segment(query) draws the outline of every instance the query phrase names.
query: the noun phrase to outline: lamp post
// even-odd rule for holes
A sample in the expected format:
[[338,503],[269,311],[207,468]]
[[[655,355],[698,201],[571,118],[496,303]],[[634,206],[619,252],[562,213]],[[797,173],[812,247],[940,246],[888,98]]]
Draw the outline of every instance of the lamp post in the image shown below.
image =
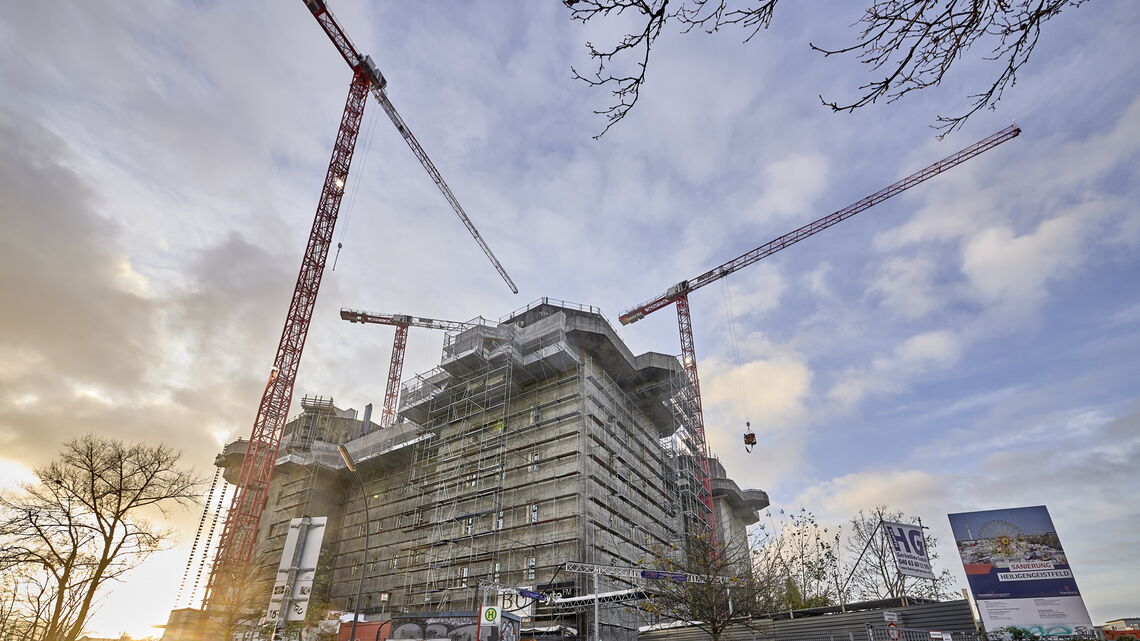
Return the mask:
[[[353,619],[350,632],[350,641],[357,641],[356,633],[358,619],[360,615],[360,605],[363,589],[364,578],[367,567],[367,559],[369,547],[370,525],[370,519],[368,507],[368,497],[362,480],[351,456],[342,443],[338,447],[339,453],[347,468],[355,477],[360,487],[365,516],[365,527],[364,556],[361,566],[361,572],[353,612]],[[372,404],[367,404],[365,408],[363,420],[366,428],[372,412]]]

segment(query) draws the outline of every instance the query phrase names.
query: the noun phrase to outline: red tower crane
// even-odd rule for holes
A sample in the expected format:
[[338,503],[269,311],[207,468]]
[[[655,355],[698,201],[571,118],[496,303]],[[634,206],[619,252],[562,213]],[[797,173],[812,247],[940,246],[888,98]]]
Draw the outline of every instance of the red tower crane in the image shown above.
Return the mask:
[[296,376],[328,254],[368,94],[372,93],[467,229],[512,291],[517,294],[518,289],[470,220],[439,172],[397,112],[385,93],[386,81],[369,56],[361,55],[321,0],[303,0],[353,72],[347,99],[306,248],[271,371],[263,393],[219,543],[205,597],[207,604],[226,567],[247,562],[251,557],[290,404]]
[[407,337],[409,326],[447,331],[460,331],[477,326],[477,322],[463,322],[442,320],[399,314],[382,314],[342,308],[340,313],[341,319],[355,323],[388,325],[396,327],[393,344],[388,377],[381,415],[381,427],[390,427],[395,421]]
[[618,318],[623,325],[628,325],[671,304],[676,306],[682,352],[682,364],[691,382],[689,394],[684,400],[689,404],[693,417],[690,430],[696,449],[694,456],[697,460],[702,484],[700,499],[705,508],[704,523],[715,538],[716,521],[713,517],[712,495],[708,467],[708,454],[688,295],[692,292],[727,276],[872,207],[951,168],[1019,135],[1021,131],[1015,124],[912,174],[903,179],[848,206],[783,235],[695,277],[675,284],[664,293],[625,312]]

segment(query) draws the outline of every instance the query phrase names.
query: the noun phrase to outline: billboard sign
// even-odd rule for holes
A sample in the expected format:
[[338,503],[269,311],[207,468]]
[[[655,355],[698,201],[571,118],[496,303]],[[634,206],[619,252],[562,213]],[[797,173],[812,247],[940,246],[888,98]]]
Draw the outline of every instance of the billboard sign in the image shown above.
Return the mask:
[[1015,627],[1040,636],[1096,635],[1055,528],[1045,506],[1028,507],[950,514],[949,519],[969,584],[983,622],[989,631]]
[[289,621],[301,621],[305,618],[315,576],[320,550],[328,517],[299,517],[290,521],[280,563],[266,616],[267,623],[275,624],[282,619]]
[[526,620],[528,620],[534,617],[536,604],[539,601],[530,595],[536,593],[528,587],[519,589],[500,589],[498,604],[501,611],[511,612]]
[[935,579],[927,553],[925,541],[921,526],[908,524],[889,522],[884,521],[882,525],[884,533],[892,547],[898,570],[900,574],[926,579]]

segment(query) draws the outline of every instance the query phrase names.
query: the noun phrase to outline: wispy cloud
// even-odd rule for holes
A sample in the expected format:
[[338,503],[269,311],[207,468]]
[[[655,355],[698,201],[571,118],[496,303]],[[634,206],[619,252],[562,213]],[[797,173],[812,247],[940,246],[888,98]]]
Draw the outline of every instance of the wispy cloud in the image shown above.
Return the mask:
[[[694,321],[713,448],[742,485],[769,489],[778,504],[797,497],[836,513],[864,502],[896,501],[923,512],[1054,500],[1105,534],[1077,536],[1074,555],[1097,559],[1082,584],[1107,586],[1116,575],[1106,559],[1125,556],[1133,514],[1113,515],[1135,485],[1121,470],[1097,466],[1132,448],[1124,408],[1135,398],[1138,214],[1140,104],[1132,81],[1138,13],[1119,3],[1089,3],[1056,24],[1017,86],[995,113],[980,113],[966,130],[939,144],[928,127],[930,115],[968,92],[970,78],[958,75],[927,95],[848,116],[828,114],[816,97],[849,87],[848,66],[809,51],[807,34],[842,41],[847,22],[823,21],[810,3],[783,6],[775,25],[751,43],[697,35],[664,41],[635,114],[598,142],[592,109],[600,95],[567,78],[588,39],[611,35],[570,23],[559,3],[483,3],[443,10],[337,0],[336,12],[388,76],[391,97],[525,293],[507,294],[384,115],[369,105],[337,234],[343,246],[336,271],[326,272],[296,392],[333,395],[341,406],[359,406],[380,396],[391,333],[345,325],[335,315],[341,304],[446,318],[496,317],[542,294],[601,305],[611,316],[681,280],[877,189],[1017,118],[1025,133],[1018,139],[693,296]],[[66,439],[89,429],[138,440],[162,437],[208,469],[219,439],[247,433],[272,355],[347,89],[349,72],[301,4],[22,3],[0,17],[0,220],[0,438],[10,479],[43,461]],[[664,311],[620,332],[635,350],[678,351],[675,317]],[[406,372],[434,367],[441,337],[412,334]],[[108,602],[100,626],[110,633],[132,604],[128,589]],[[1089,604],[1097,617],[1137,593],[1122,588]],[[739,444],[744,420],[752,420],[762,442],[751,455]]]

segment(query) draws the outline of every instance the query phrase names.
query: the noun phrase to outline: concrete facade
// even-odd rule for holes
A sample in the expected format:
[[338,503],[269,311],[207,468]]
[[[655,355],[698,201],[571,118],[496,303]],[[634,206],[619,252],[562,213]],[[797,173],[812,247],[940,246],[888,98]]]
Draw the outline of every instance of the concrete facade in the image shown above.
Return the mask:
[[[699,485],[684,433],[686,375],[675,357],[658,353],[632,354],[597,309],[543,299],[500,320],[447,336],[440,367],[411,379],[403,387],[398,422],[387,430],[361,424],[353,411],[338,410],[330,400],[306,398],[302,414],[289,423],[273,478],[255,554],[267,571],[276,570],[289,520],[302,515],[329,517],[321,562],[333,608],[350,611],[362,577],[366,613],[471,610],[498,595],[492,584],[560,591],[567,597],[594,593],[594,577],[563,571],[567,560],[629,567],[646,561],[652,547],[673,544],[700,524]],[[740,536],[768,501],[763,491],[739,489],[714,459],[712,466],[715,518],[728,536]],[[528,635],[560,635],[593,628],[593,610],[539,606],[523,627]],[[623,606],[602,607],[598,621],[605,639],[634,639],[640,621]],[[232,443],[217,459],[231,481],[241,463],[241,446]],[[356,463],[368,502],[367,521],[361,490],[337,454],[336,446],[343,443]],[[626,579],[600,577],[598,590],[608,592],[631,587]]]

